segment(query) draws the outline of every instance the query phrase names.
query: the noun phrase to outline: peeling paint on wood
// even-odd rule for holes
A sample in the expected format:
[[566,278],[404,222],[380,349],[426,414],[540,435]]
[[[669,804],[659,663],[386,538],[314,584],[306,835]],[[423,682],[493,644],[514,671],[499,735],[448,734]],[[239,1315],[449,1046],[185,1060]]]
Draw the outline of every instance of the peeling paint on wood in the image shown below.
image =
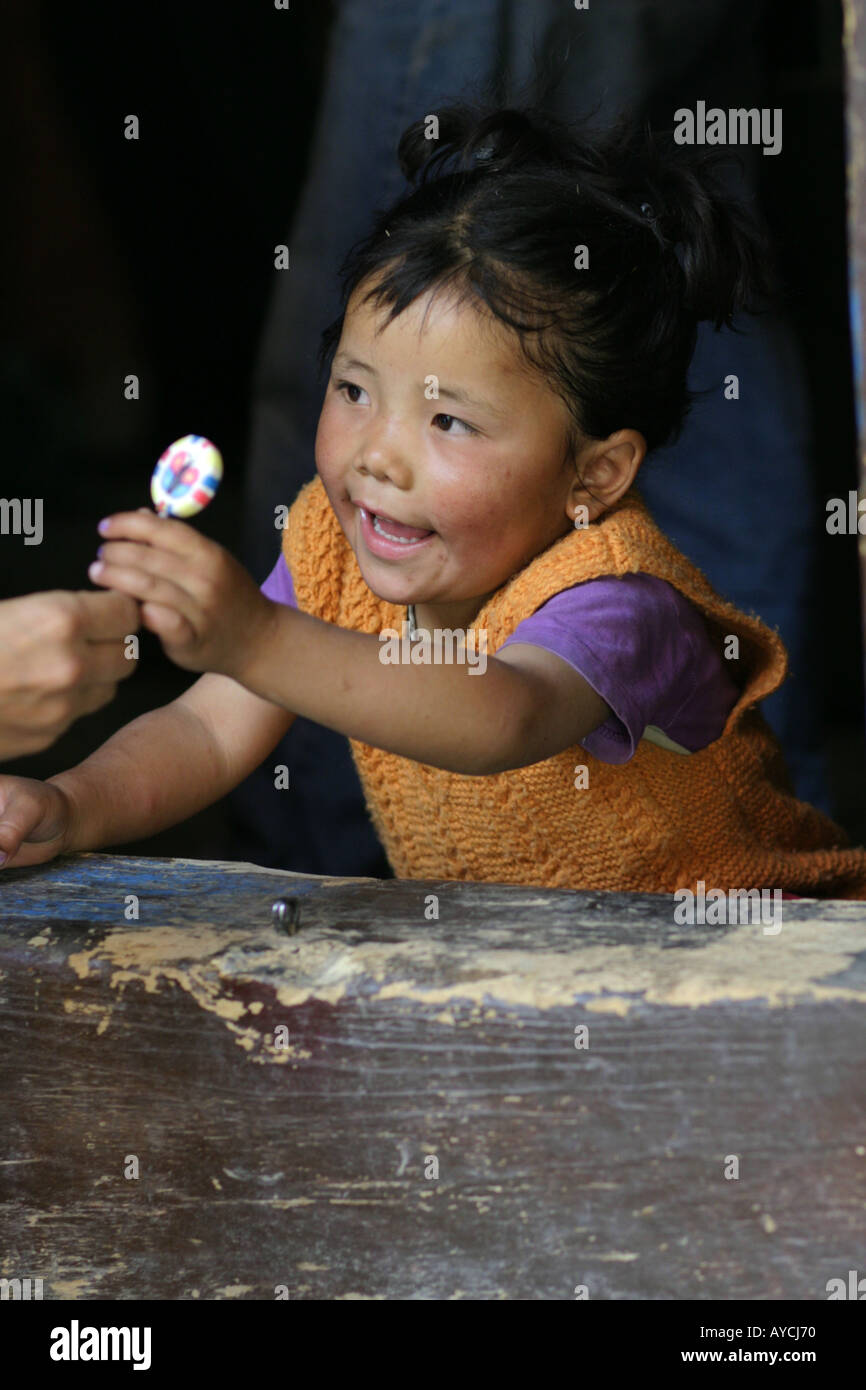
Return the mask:
[[[579,1284],[597,1298],[826,1298],[825,1282],[861,1265],[866,1202],[866,1102],[861,1077],[866,1038],[866,924],[861,903],[785,901],[781,932],[767,937],[759,926],[677,926],[669,896],[526,890],[503,885],[310,878],[238,864],[83,855],[0,875],[0,1089],[5,1098],[0,1177],[0,1276],[44,1278],[46,1298],[272,1298],[281,1284],[296,1298],[573,1298]],[[300,932],[285,936],[271,917],[272,902],[287,894],[301,901]],[[138,921],[123,919],[128,894],[138,897]],[[723,1177],[728,1156],[739,1156],[740,1178]],[[123,1177],[129,1154],[139,1161],[139,1178]],[[575,1028],[589,1029],[589,1047],[576,1049]],[[424,917],[430,894],[438,899],[438,920]]]

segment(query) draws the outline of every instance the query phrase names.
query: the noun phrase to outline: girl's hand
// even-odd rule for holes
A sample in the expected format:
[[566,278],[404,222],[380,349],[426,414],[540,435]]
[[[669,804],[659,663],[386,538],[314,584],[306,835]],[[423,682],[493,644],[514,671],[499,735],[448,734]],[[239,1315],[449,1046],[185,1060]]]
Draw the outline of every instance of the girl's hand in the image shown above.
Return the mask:
[[142,624],[159,637],[167,656],[185,670],[225,674],[243,683],[243,674],[267,640],[276,605],[262,594],[251,577],[229,552],[179,519],[160,517],[144,508],[136,512],[119,513],[99,523],[100,534],[108,539],[98,550],[99,559],[88,569],[92,582],[123,592],[141,601]]
[[4,775],[0,779],[0,859],[4,867],[24,867],[42,863],[65,851],[70,840],[74,817],[72,803],[60,788],[50,783],[33,779]]

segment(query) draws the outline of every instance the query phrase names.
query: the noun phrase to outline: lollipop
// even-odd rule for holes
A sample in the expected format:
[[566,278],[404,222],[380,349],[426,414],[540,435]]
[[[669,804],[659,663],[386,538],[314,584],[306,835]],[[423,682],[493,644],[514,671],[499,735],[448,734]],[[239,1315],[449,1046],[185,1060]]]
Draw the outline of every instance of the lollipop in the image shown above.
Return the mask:
[[223,475],[223,460],[217,448],[203,436],[188,435],[172,443],[159,459],[151,479],[151,495],[155,509],[159,514],[187,518],[200,512],[213,498]]

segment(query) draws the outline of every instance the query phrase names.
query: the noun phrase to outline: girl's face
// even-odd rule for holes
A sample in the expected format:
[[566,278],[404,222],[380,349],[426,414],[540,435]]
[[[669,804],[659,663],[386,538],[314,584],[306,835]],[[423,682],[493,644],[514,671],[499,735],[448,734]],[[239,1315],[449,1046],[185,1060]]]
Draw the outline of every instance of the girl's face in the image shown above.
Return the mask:
[[[318,426],[315,459],[328,497],[371,591],[394,605],[424,605],[418,626],[466,627],[491,593],[574,525],[566,506],[575,479],[574,460],[566,456],[567,409],[559,397],[526,368],[512,332],[469,306],[450,305],[445,294],[421,296],[377,336],[385,312],[361,303],[358,290],[349,302]],[[396,522],[421,531],[394,540]]]

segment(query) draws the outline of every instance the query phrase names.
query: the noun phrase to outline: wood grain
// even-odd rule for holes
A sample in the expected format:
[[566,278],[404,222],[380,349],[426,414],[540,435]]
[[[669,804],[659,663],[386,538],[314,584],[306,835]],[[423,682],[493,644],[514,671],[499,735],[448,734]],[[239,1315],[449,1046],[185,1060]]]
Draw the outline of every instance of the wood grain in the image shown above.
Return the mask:
[[[230,863],[83,855],[0,875],[0,1276],[43,1278],[46,1299],[272,1299],[281,1285],[291,1298],[572,1299],[577,1285],[598,1299],[826,1299],[826,1281],[863,1266],[866,1219],[866,936],[860,903],[786,901],[781,933],[765,937],[759,925],[677,927],[667,896],[548,891],[482,884],[310,878]],[[280,896],[301,904],[297,934],[278,929],[271,907]],[[739,1156],[739,1179],[724,1178],[727,1155]],[[129,894],[138,897],[139,920],[125,920]],[[139,1177],[123,1176],[130,1155],[138,1157]],[[579,1027],[588,1027],[588,1047],[574,1046]]]

